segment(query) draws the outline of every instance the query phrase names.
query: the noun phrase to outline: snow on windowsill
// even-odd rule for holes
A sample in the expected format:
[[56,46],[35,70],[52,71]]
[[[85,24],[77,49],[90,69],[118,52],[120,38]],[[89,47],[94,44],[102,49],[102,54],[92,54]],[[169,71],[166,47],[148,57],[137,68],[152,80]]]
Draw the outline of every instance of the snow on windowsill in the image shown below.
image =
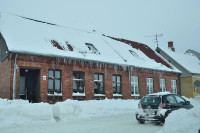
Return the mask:
[[73,93],[72,96],[85,96],[85,93]]
[[121,94],[113,94],[113,96],[124,96]]
[[56,92],[53,94],[49,94],[49,93],[46,95],[51,96],[63,96],[62,93],[57,93]]
[[101,96],[105,97],[105,95],[103,94],[94,94],[94,96]]
[[131,94],[131,96],[141,96],[138,94]]

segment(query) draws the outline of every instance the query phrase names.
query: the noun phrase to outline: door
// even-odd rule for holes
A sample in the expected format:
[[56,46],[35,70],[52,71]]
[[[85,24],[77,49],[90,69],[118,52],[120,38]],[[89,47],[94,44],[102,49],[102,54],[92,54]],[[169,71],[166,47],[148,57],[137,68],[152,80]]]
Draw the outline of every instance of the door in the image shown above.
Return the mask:
[[19,89],[19,97],[20,99],[29,100],[27,101],[31,102],[35,103],[40,102],[40,70],[38,69],[22,68],[20,70],[20,80],[19,84],[20,82]]

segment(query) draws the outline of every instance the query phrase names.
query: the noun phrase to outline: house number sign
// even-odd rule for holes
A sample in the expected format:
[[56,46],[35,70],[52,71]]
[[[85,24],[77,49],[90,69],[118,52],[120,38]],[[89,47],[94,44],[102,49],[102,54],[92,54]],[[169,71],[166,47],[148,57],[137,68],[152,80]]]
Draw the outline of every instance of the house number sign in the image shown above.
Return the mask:
[[46,76],[43,76],[43,80],[46,80]]

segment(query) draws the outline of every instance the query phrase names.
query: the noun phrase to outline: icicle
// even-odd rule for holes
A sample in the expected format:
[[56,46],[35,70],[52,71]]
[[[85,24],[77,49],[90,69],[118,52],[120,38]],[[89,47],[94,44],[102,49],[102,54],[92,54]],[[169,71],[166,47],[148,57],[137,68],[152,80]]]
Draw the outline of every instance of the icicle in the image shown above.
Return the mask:
[[117,72],[118,68],[118,66],[116,65],[114,65],[114,71]]
[[101,70],[102,64],[100,62],[100,72]]

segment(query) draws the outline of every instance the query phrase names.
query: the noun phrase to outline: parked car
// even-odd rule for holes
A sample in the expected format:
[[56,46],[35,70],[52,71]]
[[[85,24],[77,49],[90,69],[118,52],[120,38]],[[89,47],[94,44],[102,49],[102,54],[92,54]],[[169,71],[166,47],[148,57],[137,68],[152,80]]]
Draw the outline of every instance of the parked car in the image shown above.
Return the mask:
[[186,100],[182,97],[176,94],[174,94],[167,92],[159,92],[161,93],[156,93],[145,96],[141,99],[138,105],[138,110],[136,113],[136,118],[140,124],[146,123],[144,122],[147,121],[157,121],[163,123],[165,122],[165,118],[173,111],[182,108],[189,109],[193,107],[190,103],[190,102]]

